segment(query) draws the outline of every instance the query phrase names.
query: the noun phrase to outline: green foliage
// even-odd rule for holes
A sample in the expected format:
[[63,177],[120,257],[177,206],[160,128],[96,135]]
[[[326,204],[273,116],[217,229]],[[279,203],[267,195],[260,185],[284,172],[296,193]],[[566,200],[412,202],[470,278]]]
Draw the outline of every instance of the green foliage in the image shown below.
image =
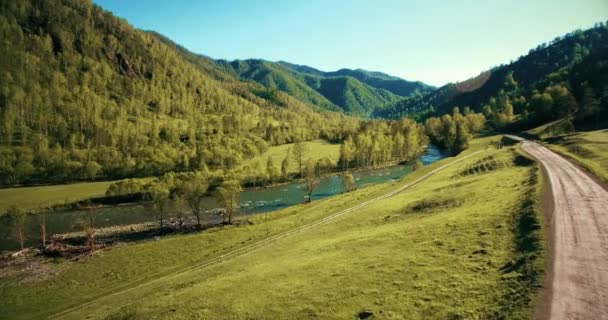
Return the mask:
[[[604,121],[607,113],[608,103],[608,45],[605,40],[608,36],[608,27],[602,22],[593,28],[583,31],[578,30],[557,38],[549,44],[541,44],[514,62],[496,67],[489,71],[461,83],[449,84],[433,92],[420,96],[408,97],[374,115],[378,117],[393,118],[409,115],[414,116],[427,113],[426,116],[437,116],[450,111],[454,106],[463,105],[471,106],[473,110],[482,111],[495,128],[514,130],[528,129],[563,117],[576,116],[581,124],[592,121],[599,127]],[[591,94],[587,87],[591,87],[594,91],[599,107],[589,98]],[[583,102],[586,95],[587,101]]]
[[453,116],[445,114],[440,118],[430,118],[425,121],[425,129],[431,140],[447,150],[453,154],[457,154],[468,148],[472,135],[478,132],[484,127],[485,119],[484,114],[472,113],[468,113],[463,116],[459,111],[457,107],[454,111]]
[[219,205],[225,209],[225,217],[228,224],[232,224],[238,205],[237,199],[238,193],[242,191],[241,186],[239,180],[225,180],[215,191],[215,196],[217,200]]
[[342,175],[342,184],[343,192],[347,193],[352,191],[356,189],[355,179],[352,173],[348,172],[347,172]]
[[189,52],[157,34],[140,31],[95,5],[85,1],[5,1],[0,4],[0,37],[3,41],[0,80],[0,185],[47,183],[160,175],[172,171],[234,168],[245,159],[257,156],[270,146],[320,138],[339,141],[359,120],[330,112],[318,113],[310,106],[286,94],[252,83],[241,82],[216,64]]
[[343,143],[340,149],[340,165],[343,170],[354,167],[377,167],[412,160],[422,152],[428,141],[428,137],[424,134],[424,128],[420,125],[409,119],[404,118],[400,120],[391,122],[383,122],[371,121],[364,123],[358,133],[351,138],[347,138]]
[[159,181],[154,181],[146,186],[145,192],[146,195],[145,200],[148,200],[145,204],[147,213],[152,215],[159,223],[159,226],[162,230],[167,213],[167,208],[169,204],[170,196],[170,191],[166,183]]
[[[280,90],[302,101],[326,110],[341,111],[356,115],[366,116],[384,107],[385,105],[395,103],[404,97],[429,91],[433,88],[419,82],[411,82],[384,74],[371,71],[342,69],[334,72],[324,72],[305,66],[301,66],[283,62],[276,63],[262,60],[251,59],[249,60],[238,60],[230,62],[222,60],[217,61],[218,65],[244,80],[252,80],[274,90]],[[273,96],[274,92],[265,92],[260,94]]]
[[[449,167],[404,192],[350,212],[342,217],[279,239],[238,256],[227,254],[243,247],[324,219],[330,215],[383,195],[415,180],[454,159],[446,159],[415,172],[398,182],[367,187],[334,197],[265,214],[247,217],[254,223],[213,229],[205,232],[167,237],[160,240],[121,246],[94,256],[84,262],[45,265],[61,272],[34,282],[27,282],[18,277],[3,278],[0,303],[3,317],[14,319],[39,319],[90,302],[86,307],[61,315],[69,319],[82,317],[83,309],[91,318],[110,319],[147,319],[157,317],[214,319],[219,318],[237,318],[245,314],[252,318],[299,318],[354,318],[364,308],[384,317],[415,319],[443,318],[488,319],[531,319],[543,268],[543,246],[530,246],[534,251],[520,251],[520,245],[535,241],[543,231],[531,228],[527,197],[532,166],[509,166],[478,176],[459,176],[459,172],[483,158],[493,156],[502,162],[513,161],[513,152],[508,148],[490,150]],[[448,206],[420,214],[401,214],[412,204],[435,199],[463,201],[459,206]],[[465,155],[481,149],[497,137],[473,139]],[[222,256],[220,264],[202,265]],[[534,260],[525,257],[536,256]]]
[[106,196],[115,196],[130,195],[140,193],[144,190],[145,184],[143,181],[135,179],[125,179],[113,183],[108,187],[105,193]]
[[189,175],[186,180],[182,181],[179,186],[179,194],[180,198],[183,198],[192,211],[192,213],[197,220],[197,226],[202,228],[201,221],[201,216],[203,213],[203,201],[207,195],[209,184],[206,176],[200,173]]

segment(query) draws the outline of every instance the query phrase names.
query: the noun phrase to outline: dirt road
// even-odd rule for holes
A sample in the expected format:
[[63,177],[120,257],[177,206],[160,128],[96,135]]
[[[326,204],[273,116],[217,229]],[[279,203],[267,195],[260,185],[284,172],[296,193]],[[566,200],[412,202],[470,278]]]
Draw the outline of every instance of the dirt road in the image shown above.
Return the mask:
[[608,319],[608,192],[585,172],[565,159],[539,144],[529,141],[522,141],[522,148],[542,163],[546,170],[551,188],[554,208],[551,218],[553,247],[552,279],[548,294],[547,307],[541,317],[548,319]]

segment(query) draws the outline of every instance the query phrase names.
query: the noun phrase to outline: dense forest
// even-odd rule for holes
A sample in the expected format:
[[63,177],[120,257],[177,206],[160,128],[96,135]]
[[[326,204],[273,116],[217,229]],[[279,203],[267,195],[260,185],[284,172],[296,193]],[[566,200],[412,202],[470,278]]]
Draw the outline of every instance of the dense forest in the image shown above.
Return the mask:
[[88,1],[8,1],[0,3],[0,31],[2,42],[0,66],[0,174],[2,184],[42,183],[157,175],[165,172],[234,167],[243,158],[255,156],[271,145],[321,138],[337,141],[357,130],[360,120],[331,112],[320,113],[312,107],[281,92],[251,83],[244,83],[211,65],[205,70],[153,34],[140,31]]
[[[0,74],[0,185],[15,185],[156,176],[171,172],[237,169],[242,161],[260,154],[272,146],[321,138],[342,144],[341,167],[374,166],[410,160],[422,150],[429,139],[453,153],[462,152],[471,136],[487,123],[496,130],[521,130],[559,119],[566,119],[573,125],[599,126],[606,121],[608,98],[607,78],[608,26],[601,22],[588,31],[576,31],[539,46],[510,64],[497,67],[469,80],[435,89],[420,82],[412,82],[377,72],[343,69],[333,72],[324,72],[307,66],[261,60],[223,61],[192,53],[159,34],[138,30],[87,0],[5,1],[0,4],[0,33],[1,37]],[[259,178],[274,181],[284,179],[278,164],[266,164],[267,170],[257,176],[251,173],[245,175],[253,185]],[[423,127],[412,121],[366,120],[364,117],[398,119],[404,116],[426,123]],[[316,166],[335,171],[327,162]]]
[[468,107],[474,111],[483,112],[493,127],[502,130],[519,130],[526,129],[555,120],[566,118],[587,126],[590,118],[597,128],[606,119],[608,105],[608,84],[606,77],[608,42],[608,25],[599,22],[595,27],[585,31],[577,30],[562,37],[558,37],[548,44],[541,44],[514,62],[496,67],[476,77],[460,83],[447,85],[431,93],[421,96],[411,97],[376,113],[376,117],[397,118],[405,115],[421,119],[431,116],[449,113],[455,107]]
[[433,88],[420,82],[412,82],[378,72],[344,69],[332,72],[325,72],[306,66],[297,65],[285,62],[273,62],[262,60],[251,59],[234,61],[216,60],[218,65],[244,80],[250,80],[262,84],[266,87],[282,91],[304,102],[330,110],[339,111],[358,116],[367,116],[397,102],[406,97],[430,92]]

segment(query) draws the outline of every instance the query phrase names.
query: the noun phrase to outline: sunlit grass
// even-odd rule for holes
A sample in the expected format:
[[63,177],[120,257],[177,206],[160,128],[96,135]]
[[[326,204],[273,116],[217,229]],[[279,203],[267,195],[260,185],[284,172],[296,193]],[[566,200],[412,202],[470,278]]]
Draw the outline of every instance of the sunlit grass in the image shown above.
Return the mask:
[[608,129],[594,131],[583,132],[565,136],[559,139],[551,140],[546,145],[551,149],[572,159],[608,183]]
[[[291,319],[328,318],[352,319],[362,310],[371,310],[379,318],[487,318],[497,316],[511,318],[530,318],[534,289],[520,280],[521,270],[504,269],[518,259],[517,239],[520,235],[516,225],[521,202],[535,186],[528,181],[535,171],[533,166],[506,165],[491,171],[462,175],[470,166],[490,156],[504,164],[512,163],[515,156],[513,149],[488,150],[448,168],[402,193],[358,210],[327,224],[278,240],[267,246],[211,266],[171,275],[177,268],[209,259],[258,240],[300,226],[387,192],[455,159],[448,158],[407,176],[400,182],[373,186],[328,199],[252,217],[253,225],[234,226],[186,236],[174,236],[162,240],[125,246],[101,253],[84,262],[67,264],[67,270],[52,278],[38,283],[19,284],[17,279],[8,279],[0,289],[0,317],[17,318],[43,317],[103,295],[144,283],[152,278],[158,280],[121,294],[117,294],[66,315],[66,318],[80,319],[85,314],[93,318],[130,319],[158,319],[287,318]],[[438,203],[456,203],[452,206],[430,204],[428,210],[416,211],[412,205],[424,200],[434,200]],[[476,150],[485,149],[493,137],[474,141],[469,154]]]

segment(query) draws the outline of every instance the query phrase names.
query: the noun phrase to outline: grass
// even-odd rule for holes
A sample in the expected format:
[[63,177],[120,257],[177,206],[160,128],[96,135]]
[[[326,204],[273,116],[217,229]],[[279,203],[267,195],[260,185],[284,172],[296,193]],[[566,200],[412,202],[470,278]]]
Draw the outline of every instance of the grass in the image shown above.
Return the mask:
[[597,176],[608,183],[608,129],[594,131],[583,132],[551,138],[545,140],[545,145],[554,151],[559,153],[573,160],[590,171]]
[[[537,204],[533,200],[538,186],[536,165],[516,165],[517,154],[511,147],[499,150],[491,149],[446,169],[402,193],[358,210],[331,222],[276,241],[269,245],[211,266],[171,275],[177,268],[206,260],[247,244],[319,219],[392,190],[421,176],[436,167],[454,160],[449,158],[415,172],[398,182],[368,187],[332,198],[253,217],[253,225],[233,226],[193,235],[167,237],[161,240],[130,245],[100,253],[83,262],[50,266],[63,269],[58,275],[36,283],[25,283],[16,278],[3,279],[0,288],[0,318],[42,318],[96,297],[157,279],[125,293],[120,293],[63,316],[70,319],[81,319],[85,313],[91,318],[110,319],[212,319],[323,318],[352,319],[363,310],[371,310],[376,318],[418,319],[439,318],[530,318],[537,284],[542,272],[542,243],[538,238]],[[463,174],[468,168],[488,157],[505,165],[472,174]],[[488,145],[491,137],[473,141],[469,154]],[[425,210],[411,210],[419,204]]]
[[[107,189],[114,181],[106,181],[102,182],[89,182],[61,185],[0,189],[0,216],[12,205],[16,205],[28,210],[33,210],[54,205],[73,202],[93,197],[104,195]],[[304,159],[312,158],[315,160],[325,157],[329,157],[336,164],[339,157],[339,144],[332,144],[324,140],[316,140],[305,143],[308,149],[315,152],[309,152]],[[264,154],[245,161],[243,165],[248,165],[252,168],[257,161],[261,166],[265,171],[268,157],[272,157],[275,165],[279,169],[287,151],[294,144],[287,144],[285,145],[270,147]],[[298,171],[296,162],[292,159],[289,173]]]
[[0,189],[0,214],[3,214],[6,209],[12,205],[16,205],[28,210],[37,209],[54,205],[73,202],[92,197],[104,195],[107,188],[114,181],[105,181],[103,182],[89,182],[61,185],[28,187],[10,188]]
[[532,136],[537,138],[544,139],[561,135],[571,133],[574,129],[571,123],[566,119],[560,119],[535,128],[530,130],[526,131],[526,133]]
[[[305,154],[304,159],[310,159],[317,160],[328,156],[334,164],[338,164],[340,144],[333,144],[325,140],[312,140],[314,141],[305,142],[306,147],[310,151]],[[246,166],[254,167],[258,162],[265,171],[268,158],[271,157],[276,167],[280,168],[282,162],[289,148],[291,148],[292,156],[293,157],[293,144],[286,144],[284,145],[270,147],[264,154],[244,161],[243,166],[248,165]],[[298,167],[296,161],[292,157],[291,166],[289,168],[289,173],[298,172]]]

